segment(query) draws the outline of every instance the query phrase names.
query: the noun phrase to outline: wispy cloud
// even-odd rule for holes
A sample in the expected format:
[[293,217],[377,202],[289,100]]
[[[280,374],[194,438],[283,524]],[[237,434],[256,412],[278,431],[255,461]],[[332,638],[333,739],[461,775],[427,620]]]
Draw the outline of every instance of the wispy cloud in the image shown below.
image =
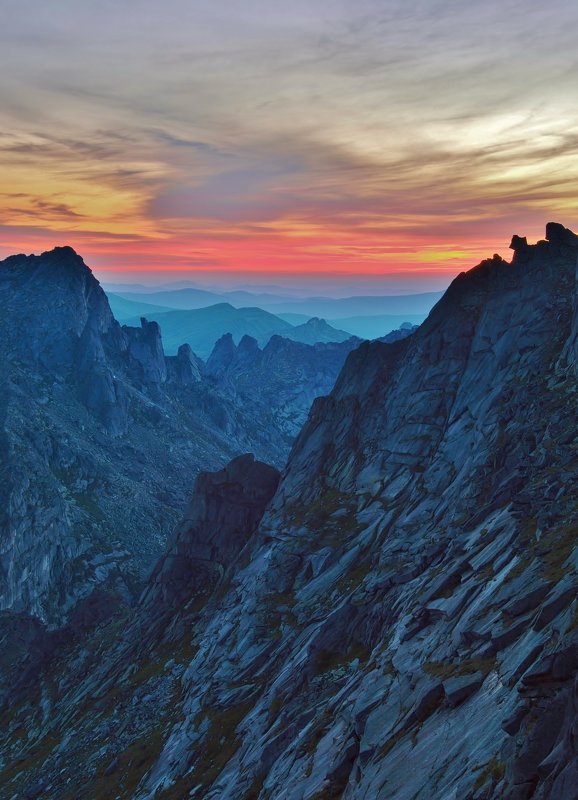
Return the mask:
[[575,43],[578,6],[569,0],[552,0],[547,6],[534,0],[411,0],[297,0],[283,6],[259,0],[236,4],[220,0],[208,5],[197,0],[138,0],[134,3],[21,0],[7,3],[0,38],[0,164],[2,175],[0,247],[4,252],[66,236],[98,264],[191,268],[204,264],[216,268],[394,270],[431,263],[433,269],[455,270],[493,249],[512,232],[538,234],[547,216],[572,224],[578,213],[578,115]]

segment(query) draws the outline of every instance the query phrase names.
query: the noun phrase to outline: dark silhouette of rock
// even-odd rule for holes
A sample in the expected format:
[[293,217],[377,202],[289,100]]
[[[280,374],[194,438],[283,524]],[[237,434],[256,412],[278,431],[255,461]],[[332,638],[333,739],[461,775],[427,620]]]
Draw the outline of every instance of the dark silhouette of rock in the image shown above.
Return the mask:
[[214,473],[201,473],[198,477],[184,518],[177,530],[174,543],[154,568],[140,604],[159,610],[159,606],[174,606],[210,594],[255,530],[278,485],[279,473],[275,468],[258,461],[251,455],[243,455],[233,460],[223,469]]
[[574,233],[559,223],[552,222],[548,222],[546,226],[546,239],[552,244],[557,245],[561,245],[573,248],[578,247],[578,236]]
[[186,387],[201,382],[204,372],[204,363],[193,352],[188,344],[184,344],[179,347],[178,352],[176,357],[167,357],[166,361],[168,374],[178,385]]

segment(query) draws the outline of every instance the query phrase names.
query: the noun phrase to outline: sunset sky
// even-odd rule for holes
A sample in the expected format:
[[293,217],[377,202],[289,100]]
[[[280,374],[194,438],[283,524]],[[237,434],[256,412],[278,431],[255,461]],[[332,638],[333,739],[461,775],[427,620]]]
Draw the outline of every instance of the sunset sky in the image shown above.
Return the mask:
[[166,277],[258,272],[270,279],[285,272],[404,273],[420,288],[444,280],[497,251],[506,256],[512,232],[539,239],[549,218],[578,228],[578,4],[573,0],[342,0],[211,0],[50,0],[0,0],[0,258],[14,252],[40,252],[58,244],[72,244],[103,279],[141,278],[145,270]]

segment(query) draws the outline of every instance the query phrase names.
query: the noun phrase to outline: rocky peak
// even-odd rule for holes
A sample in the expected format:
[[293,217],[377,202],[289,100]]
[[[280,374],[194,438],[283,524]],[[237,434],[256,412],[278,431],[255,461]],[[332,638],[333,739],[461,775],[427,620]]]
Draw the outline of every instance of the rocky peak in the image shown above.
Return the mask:
[[255,530],[278,485],[280,474],[275,468],[255,459],[251,453],[234,458],[224,469],[216,472],[204,472],[199,475],[183,520],[177,530],[174,543],[154,569],[141,602],[144,607],[154,607],[156,611],[182,603],[208,596]]
[[574,248],[578,248],[578,236],[573,232],[559,223],[553,222],[548,222],[546,226],[546,238],[551,244]]
[[304,324],[313,330],[322,330],[329,327],[325,319],[317,317],[312,317]]
[[204,364],[201,359],[196,356],[189,344],[183,344],[179,348],[176,356],[172,356],[166,357],[166,361],[168,373],[173,381],[182,386],[190,386],[201,381],[204,371]]
[[543,252],[550,247],[557,249],[574,249],[578,248],[578,236],[570,230],[564,227],[561,223],[549,222],[546,226],[546,238],[533,245],[529,245],[527,241],[527,237],[513,236],[509,247],[514,251],[514,256],[513,263],[525,262],[537,252]]
[[227,369],[235,357],[237,349],[231,333],[226,333],[217,341],[206,363],[206,370],[208,375],[217,375]]
[[238,346],[237,350],[238,354],[241,353],[251,355],[257,354],[260,348],[256,339],[252,336],[245,334],[241,339]]
[[160,325],[154,321],[150,322],[142,316],[140,328],[125,326],[122,329],[126,337],[128,354],[133,374],[145,385],[157,387],[165,382],[167,375],[165,357],[162,342]]
[[0,263],[0,291],[4,290],[5,320],[10,319],[10,329],[5,331],[8,347],[13,351],[17,349],[29,359],[51,370],[65,370],[71,367],[76,357],[77,344],[87,326],[100,333],[109,331],[114,322],[105,294],[84,261],[70,247],[60,247],[37,256],[13,256]]
[[527,237],[521,237],[517,235],[513,235],[509,248],[513,250],[515,254],[526,253],[528,249]]

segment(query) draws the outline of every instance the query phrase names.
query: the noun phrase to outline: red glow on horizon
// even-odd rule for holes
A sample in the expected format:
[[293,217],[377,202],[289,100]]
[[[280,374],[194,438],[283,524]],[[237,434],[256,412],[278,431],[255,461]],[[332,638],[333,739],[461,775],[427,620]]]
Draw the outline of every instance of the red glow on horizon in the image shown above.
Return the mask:
[[63,245],[71,245],[98,275],[114,282],[114,274],[168,274],[217,276],[222,273],[260,276],[272,279],[285,275],[306,276],[313,274],[354,278],[358,275],[381,277],[403,274],[409,281],[414,281],[418,292],[421,279],[437,277],[448,283],[459,272],[469,269],[498,250],[505,258],[509,258],[506,237],[502,237],[501,247],[496,247],[496,238],[486,234],[482,239],[453,242],[441,237],[409,237],[369,234],[360,241],[360,231],[342,232],[337,235],[289,236],[276,232],[268,236],[231,234],[191,239],[172,237],[164,239],[96,236],[87,233],[36,231],[28,236],[5,228],[0,245],[4,257],[15,252],[39,252]]

